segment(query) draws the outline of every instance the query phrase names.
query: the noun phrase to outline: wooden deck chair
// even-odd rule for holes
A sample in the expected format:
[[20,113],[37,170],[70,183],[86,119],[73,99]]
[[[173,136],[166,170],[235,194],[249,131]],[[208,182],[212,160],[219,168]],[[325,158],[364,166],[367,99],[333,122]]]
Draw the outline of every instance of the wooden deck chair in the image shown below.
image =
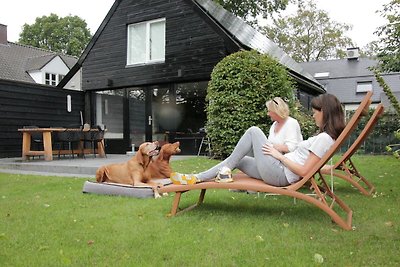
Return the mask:
[[355,141],[336,163],[329,168],[323,168],[322,173],[328,175],[332,175],[339,178],[343,179],[348,182],[355,187],[362,193],[365,195],[371,195],[375,191],[375,187],[363,176],[361,174],[356,167],[351,159],[351,158],[357,151],[366,139],[372,130],[383,113],[384,109],[383,103],[378,105],[362,131]]
[[[297,182],[288,186],[282,187],[277,187],[269,185],[260,180],[249,177],[244,174],[235,174],[233,177],[234,181],[230,183],[219,183],[212,181],[208,181],[190,185],[168,185],[160,188],[159,193],[175,192],[175,196],[172,205],[170,215],[173,216],[181,212],[190,210],[203,203],[205,195],[207,189],[229,189],[246,190],[290,196],[310,203],[316,206],[328,214],[332,219],[336,223],[345,230],[352,230],[352,210],[340,199],[332,192],[321,173],[321,169],[334,154],[348,137],[355,128],[362,117],[368,113],[368,108],[371,102],[371,91],[365,97],[351,119],[347,124],[345,128],[335,142],[321,160],[314,166],[310,172]],[[194,205],[186,208],[178,212],[180,199],[182,194],[192,190],[201,190],[198,202]],[[303,193],[297,190],[301,188],[307,183],[312,194]],[[340,216],[334,209],[334,208],[343,210],[344,215]]]

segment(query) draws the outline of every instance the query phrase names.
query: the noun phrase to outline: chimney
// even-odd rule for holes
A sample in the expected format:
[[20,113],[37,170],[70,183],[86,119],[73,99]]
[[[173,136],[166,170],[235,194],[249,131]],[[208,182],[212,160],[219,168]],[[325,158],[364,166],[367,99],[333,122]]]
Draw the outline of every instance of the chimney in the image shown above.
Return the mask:
[[347,55],[347,59],[350,60],[356,60],[358,59],[360,55],[359,51],[359,47],[355,47],[353,48],[347,48],[346,55]]
[[2,24],[0,24],[0,44],[7,44],[7,26]]

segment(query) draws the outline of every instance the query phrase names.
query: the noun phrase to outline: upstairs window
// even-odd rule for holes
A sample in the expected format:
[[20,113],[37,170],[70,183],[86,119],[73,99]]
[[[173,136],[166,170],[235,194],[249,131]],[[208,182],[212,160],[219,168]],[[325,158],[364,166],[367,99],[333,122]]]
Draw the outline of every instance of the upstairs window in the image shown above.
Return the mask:
[[165,18],[159,19],[150,21],[133,24],[128,26],[127,65],[140,64],[151,63],[164,62],[165,58]]
[[45,73],[45,84],[49,85],[53,85],[53,86],[57,85],[57,75],[52,73]]
[[363,93],[368,92],[373,90],[372,85],[372,81],[365,81],[361,82],[357,82],[356,93]]

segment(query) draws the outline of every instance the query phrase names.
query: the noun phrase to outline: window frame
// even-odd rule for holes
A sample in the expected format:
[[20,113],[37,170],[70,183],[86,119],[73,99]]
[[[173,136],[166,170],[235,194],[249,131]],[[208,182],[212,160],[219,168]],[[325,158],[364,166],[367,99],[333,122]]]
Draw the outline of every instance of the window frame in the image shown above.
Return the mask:
[[[158,19],[150,20],[137,23],[128,24],[127,29],[127,57],[126,62],[127,66],[132,66],[150,64],[161,63],[165,63],[165,57],[166,35],[166,18],[160,18]],[[132,50],[133,48],[131,44],[132,40],[131,33],[131,27],[138,26],[144,24],[146,28],[145,31],[145,57],[144,61],[134,61],[132,57]],[[160,22],[164,22],[163,27],[164,25],[164,37],[162,41],[164,48],[164,52],[161,59],[150,59],[151,53],[151,44],[150,40],[151,26],[152,25]]]
[[[45,78],[44,82],[46,85],[50,85],[55,86],[57,85],[57,74],[48,72],[45,72]],[[49,76],[49,78],[46,77]]]
[[[357,81],[356,84],[356,93],[366,93],[370,91],[373,91],[373,82],[371,81]],[[370,85],[370,89],[363,88],[365,87],[367,86],[365,85]]]

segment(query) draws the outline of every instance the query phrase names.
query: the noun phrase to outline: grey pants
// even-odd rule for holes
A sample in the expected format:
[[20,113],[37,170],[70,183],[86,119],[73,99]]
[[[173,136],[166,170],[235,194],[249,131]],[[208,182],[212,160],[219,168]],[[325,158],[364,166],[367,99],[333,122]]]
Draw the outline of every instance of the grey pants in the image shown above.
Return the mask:
[[255,178],[263,180],[266,183],[275,186],[286,186],[288,183],[284,171],[284,166],[280,161],[269,155],[264,155],[262,151],[262,146],[269,142],[267,138],[260,128],[252,126],[248,129],[240,139],[230,156],[220,163],[206,171],[196,174],[197,178],[202,181],[215,178],[219,170],[224,166],[228,167],[232,170],[237,168],[249,176]]

